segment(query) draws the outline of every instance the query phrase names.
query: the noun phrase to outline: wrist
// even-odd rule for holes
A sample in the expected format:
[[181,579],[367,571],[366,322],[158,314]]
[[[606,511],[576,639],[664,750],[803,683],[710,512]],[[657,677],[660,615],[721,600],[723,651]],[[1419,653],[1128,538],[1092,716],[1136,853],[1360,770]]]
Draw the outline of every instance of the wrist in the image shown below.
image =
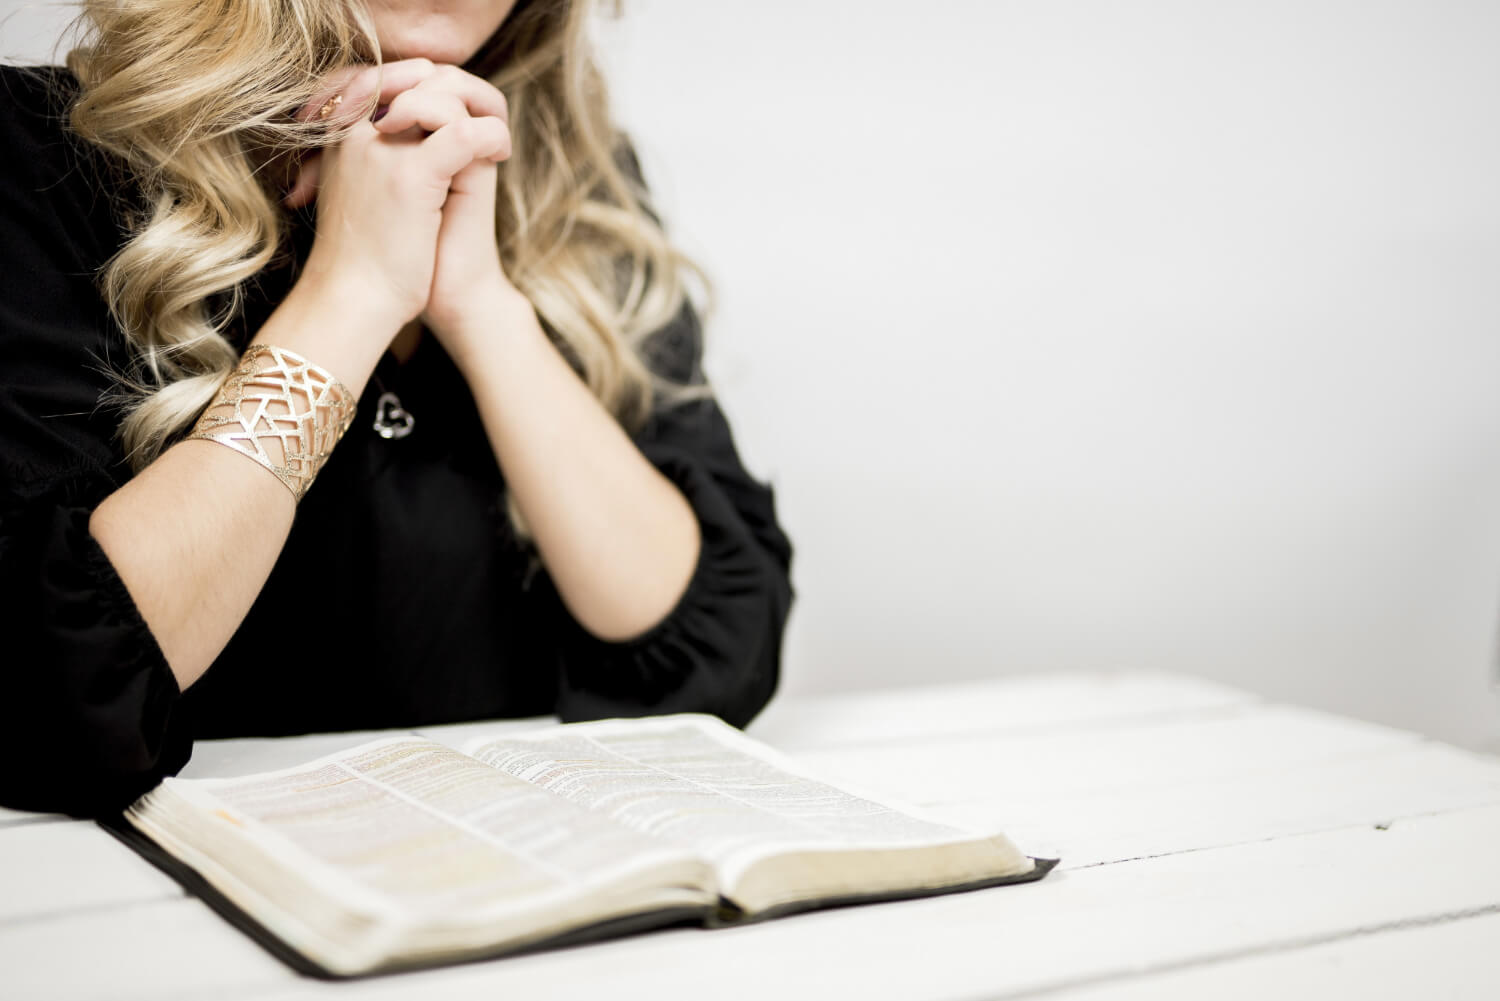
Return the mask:
[[397,312],[385,308],[358,289],[339,282],[329,276],[303,276],[252,340],[253,344],[273,345],[293,350],[326,369],[358,393],[368,380],[380,358],[401,327]]
[[438,338],[456,365],[465,375],[501,360],[515,349],[518,343],[546,338],[532,302],[507,282],[503,288],[494,288],[483,294],[469,297],[462,311],[424,314],[424,323]]

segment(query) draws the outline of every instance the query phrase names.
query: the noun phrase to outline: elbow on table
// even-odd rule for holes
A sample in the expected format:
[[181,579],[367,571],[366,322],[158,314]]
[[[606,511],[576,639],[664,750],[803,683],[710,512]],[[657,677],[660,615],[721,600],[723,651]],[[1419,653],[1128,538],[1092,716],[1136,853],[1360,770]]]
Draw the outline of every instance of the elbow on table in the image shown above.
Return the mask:
[[794,595],[787,566],[768,557],[758,562],[757,572],[742,583],[737,619],[748,627],[739,632],[729,630],[719,644],[719,655],[705,672],[713,680],[698,711],[708,712],[739,728],[747,726],[770,701],[779,685],[784,634]]
[[563,653],[563,684],[556,709],[564,722],[691,712],[712,714],[739,728],[749,723],[771,699],[779,682],[782,638],[793,595],[786,570],[767,562],[734,581],[733,593],[687,601],[652,633],[621,645],[590,638]]
[[728,673],[739,682],[730,686],[736,695],[710,711],[732,725],[743,729],[763,710],[775,693],[780,681],[783,638],[792,600],[792,590],[784,571],[773,573],[773,579],[764,592],[763,630],[760,634],[760,646],[741,650],[742,663],[733,666]]
[[91,727],[81,720],[78,725],[22,728],[7,727],[0,744],[0,806],[18,810],[64,814],[79,818],[92,819],[116,813],[185,764],[191,747],[187,741],[174,741],[165,735],[158,744],[147,740],[140,732],[127,732],[105,720]]

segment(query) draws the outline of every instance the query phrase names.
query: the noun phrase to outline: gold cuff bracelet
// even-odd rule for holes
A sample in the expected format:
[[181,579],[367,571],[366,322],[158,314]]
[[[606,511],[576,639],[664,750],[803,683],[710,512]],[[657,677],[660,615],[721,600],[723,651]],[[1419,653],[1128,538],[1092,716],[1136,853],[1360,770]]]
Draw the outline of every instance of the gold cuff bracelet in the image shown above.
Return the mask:
[[265,345],[251,345],[187,438],[219,442],[247,456],[275,474],[299,502],[355,416],[358,398],[329,372],[288,349]]

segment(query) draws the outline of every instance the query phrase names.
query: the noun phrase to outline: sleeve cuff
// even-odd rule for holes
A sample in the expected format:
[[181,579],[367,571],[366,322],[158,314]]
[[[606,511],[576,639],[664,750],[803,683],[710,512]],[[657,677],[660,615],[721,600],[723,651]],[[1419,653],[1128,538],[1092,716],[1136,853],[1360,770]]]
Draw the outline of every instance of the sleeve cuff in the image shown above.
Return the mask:
[[657,624],[641,636],[615,643],[598,640],[566,615],[562,640],[558,713],[566,720],[693,711],[713,713],[741,727],[768,701],[777,683],[781,631],[791,598],[784,570],[762,549],[736,509],[706,470],[682,449],[647,444],[647,457],[684,492],[698,519],[702,536],[697,565],[677,605]]

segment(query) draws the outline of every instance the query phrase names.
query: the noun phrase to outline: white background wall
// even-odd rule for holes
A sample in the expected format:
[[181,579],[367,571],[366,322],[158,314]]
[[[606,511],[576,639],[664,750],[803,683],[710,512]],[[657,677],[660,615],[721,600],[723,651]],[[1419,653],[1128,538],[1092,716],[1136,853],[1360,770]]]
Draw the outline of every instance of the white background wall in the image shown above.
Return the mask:
[[[711,370],[753,469],[773,480],[798,550],[786,690],[805,691],[1065,669],[1144,668],[1194,672],[1288,699],[1500,749],[1500,708],[1491,685],[1500,595],[1500,5],[1490,0],[1266,0],[1247,2],[1065,0],[632,0],[625,20],[600,29],[618,105],[676,233],[717,278],[721,306],[712,324]],[[32,6],[1,28],[5,54],[41,55],[60,13]]]

